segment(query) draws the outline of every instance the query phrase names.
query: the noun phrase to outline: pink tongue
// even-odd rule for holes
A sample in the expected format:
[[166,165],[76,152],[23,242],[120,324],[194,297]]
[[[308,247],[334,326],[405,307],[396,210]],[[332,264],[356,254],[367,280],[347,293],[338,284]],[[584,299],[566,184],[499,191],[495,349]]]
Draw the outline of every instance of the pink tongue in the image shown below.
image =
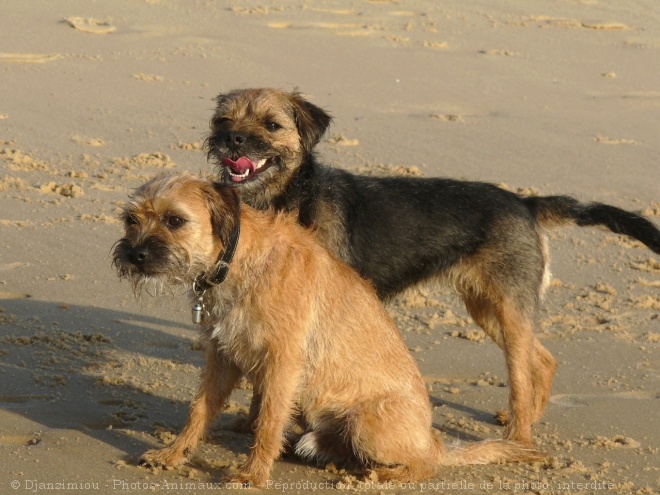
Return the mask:
[[235,172],[239,174],[243,174],[246,170],[250,169],[250,172],[254,172],[256,166],[251,160],[246,157],[240,157],[238,160],[234,161],[225,157],[222,161],[223,165],[230,168]]

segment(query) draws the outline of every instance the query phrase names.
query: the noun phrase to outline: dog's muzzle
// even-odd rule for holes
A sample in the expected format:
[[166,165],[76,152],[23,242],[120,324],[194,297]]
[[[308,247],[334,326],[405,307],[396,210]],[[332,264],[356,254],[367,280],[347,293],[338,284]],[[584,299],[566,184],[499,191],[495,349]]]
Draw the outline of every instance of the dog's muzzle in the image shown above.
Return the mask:
[[114,252],[114,257],[113,264],[125,275],[131,274],[151,275],[155,275],[161,272],[165,263],[166,265],[167,248],[162,241],[154,238],[150,238],[138,244],[134,244],[130,239],[122,239],[117,245]]

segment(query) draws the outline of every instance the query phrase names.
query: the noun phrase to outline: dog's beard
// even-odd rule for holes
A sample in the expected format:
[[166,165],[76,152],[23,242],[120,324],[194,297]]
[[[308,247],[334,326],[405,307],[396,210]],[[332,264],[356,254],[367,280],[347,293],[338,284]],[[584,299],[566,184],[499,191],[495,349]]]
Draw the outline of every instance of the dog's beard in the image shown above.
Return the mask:
[[148,275],[135,272],[126,277],[131,283],[133,292],[138,300],[144,292],[149,296],[170,295],[180,295],[186,293],[190,287],[190,282],[181,278],[174,278],[164,275]]

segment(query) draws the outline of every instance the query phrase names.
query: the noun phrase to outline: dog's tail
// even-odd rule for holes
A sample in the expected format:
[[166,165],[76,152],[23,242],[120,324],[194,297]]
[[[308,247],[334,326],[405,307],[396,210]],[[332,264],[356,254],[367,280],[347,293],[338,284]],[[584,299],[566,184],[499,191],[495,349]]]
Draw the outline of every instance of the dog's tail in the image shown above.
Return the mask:
[[629,236],[642,242],[654,252],[660,255],[660,230],[650,221],[641,215],[609,205],[595,202],[583,203],[569,196],[531,196],[522,199],[534,214],[541,225],[552,226],[573,223],[579,226],[590,226],[601,225],[615,233]]
[[543,460],[547,457],[544,453],[532,447],[519,442],[508,440],[487,440],[483,441],[470,443],[456,442],[449,446],[447,451],[440,456],[439,463],[442,465],[454,465],[452,466],[475,464],[484,464],[502,462],[531,462]]

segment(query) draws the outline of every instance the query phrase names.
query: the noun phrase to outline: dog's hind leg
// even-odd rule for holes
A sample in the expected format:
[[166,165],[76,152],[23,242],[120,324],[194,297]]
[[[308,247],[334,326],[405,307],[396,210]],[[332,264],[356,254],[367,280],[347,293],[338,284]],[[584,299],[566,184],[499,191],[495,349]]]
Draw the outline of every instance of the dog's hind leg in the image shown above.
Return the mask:
[[227,429],[239,433],[250,433],[254,431],[255,423],[259,414],[261,398],[260,394],[255,390],[253,390],[253,395],[251,400],[248,414],[244,417],[240,417],[227,426]]
[[144,466],[159,467],[175,466],[183,462],[196,446],[199,440],[219,413],[241,375],[240,370],[218,353],[216,340],[212,340],[206,343],[205,356],[205,366],[202,373],[200,387],[196,397],[192,402],[185,426],[172,444],[162,449],[149,450],[141,457],[139,464]]
[[534,338],[534,349],[533,347],[534,356],[532,362],[532,376],[534,392],[533,399],[533,414],[532,421],[536,422],[542,417],[550,397],[551,387],[557,367],[556,360],[548,350],[542,345],[538,339]]
[[531,426],[534,415],[534,395],[532,374],[534,350],[533,324],[531,319],[522,314],[510,300],[503,300],[496,305],[495,311],[502,328],[502,338],[506,364],[509,376],[510,395],[509,400],[509,419],[505,431],[505,438],[519,441],[526,444],[531,444]]
[[390,481],[414,482],[437,475],[440,466],[455,465],[481,464],[504,461],[534,461],[542,459],[545,455],[524,442],[508,440],[490,440],[459,445],[454,445],[446,450],[439,436],[431,428],[430,407],[421,400],[421,395],[402,394],[370,399],[354,405],[348,413],[346,429],[356,454],[364,464],[370,466],[380,482]]
[[532,440],[530,425],[541,417],[549,399],[551,387],[556,368],[556,361],[543,345],[534,337],[532,319],[523,315],[512,303],[497,305],[485,297],[472,294],[464,297],[467,310],[474,319],[505,353],[511,391],[509,413],[499,414],[499,418],[509,425],[505,434],[507,438],[524,441]]
[[437,440],[431,428],[431,413],[426,390],[422,383],[415,394],[398,396],[393,393],[379,398],[373,398],[354,405],[346,418],[347,424],[346,430],[350,439],[356,456],[366,465],[374,465],[373,470],[380,481],[390,480],[404,482],[413,482],[434,476],[438,470],[439,460],[444,454],[443,444]]

